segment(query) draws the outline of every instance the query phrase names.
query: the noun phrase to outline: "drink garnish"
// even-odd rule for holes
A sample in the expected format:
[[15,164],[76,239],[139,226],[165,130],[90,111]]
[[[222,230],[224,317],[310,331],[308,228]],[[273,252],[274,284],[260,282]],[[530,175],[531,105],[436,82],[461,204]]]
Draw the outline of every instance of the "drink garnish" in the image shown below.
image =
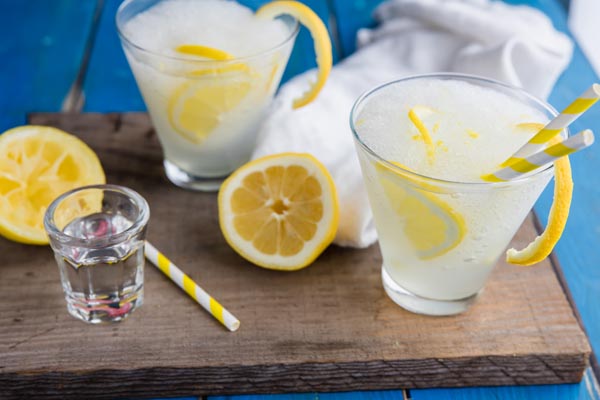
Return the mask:
[[[401,176],[391,168],[381,163],[376,163],[376,168],[382,173],[380,181],[390,205],[402,221],[404,232],[419,257],[424,260],[436,258],[445,254],[460,244],[466,235],[466,224],[462,215],[454,210],[448,203],[429,191],[437,189],[432,185],[421,181],[415,177]],[[391,163],[409,172],[415,171],[397,162]]]
[[430,134],[417,112],[421,113],[423,117],[434,112],[430,108],[421,106],[415,106],[409,110],[408,117],[413,124],[415,126],[426,146],[427,157],[430,164],[433,164],[435,157],[435,148]]
[[232,55],[226,52],[212,47],[200,45],[192,44],[184,44],[180,45],[175,49],[178,53],[200,57],[207,58],[211,60],[221,61],[230,60],[234,58]]
[[470,138],[477,139],[479,137],[479,133],[476,132],[470,129],[467,129],[467,133]]
[[332,67],[332,56],[331,43],[327,29],[319,17],[307,6],[297,1],[287,1],[274,1],[266,4],[257,10],[256,15],[260,17],[269,18],[275,18],[281,15],[287,14],[295,18],[308,29],[313,39],[316,58],[318,68],[317,79],[305,93],[293,101],[293,109],[302,107],[312,102],[317,96],[325,84]]
[[554,168],[555,173],[554,194],[553,202],[549,214],[548,223],[543,233],[522,250],[517,250],[513,248],[506,251],[506,261],[516,265],[527,266],[535,264],[545,259],[552,251],[554,247],[562,235],[568,218],[572,196],[573,188],[573,184],[569,159],[565,156],[555,161]]
[[176,88],[170,97],[167,110],[169,121],[174,130],[192,143],[198,144],[205,140],[224,118],[225,114],[237,107],[246,97],[252,88],[252,75],[241,73],[238,79],[190,80]]
[[591,130],[585,130],[564,140],[555,138],[550,141],[551,145],[544,150],[515,162],[502,170],[490,175],[497,179],[503,171],[516,171],[520,174],[511,173],[516,177],[548,164],[554,160],[554,175],[555,179],[554,196],[548,219],[548,224],[542,234],[522,250],[511,249],[507,250],[507,261],[513,264],[525,266],[532,265],[541,261],[549,255],[560,238],[565,228],[569,213],[573,189],[573,183],[568,155],[590,146],[595,139]]

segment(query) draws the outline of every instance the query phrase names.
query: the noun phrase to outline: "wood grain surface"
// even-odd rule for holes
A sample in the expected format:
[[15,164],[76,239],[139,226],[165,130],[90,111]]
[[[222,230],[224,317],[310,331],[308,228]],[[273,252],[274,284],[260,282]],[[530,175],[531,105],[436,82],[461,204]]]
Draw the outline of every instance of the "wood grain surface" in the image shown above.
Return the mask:
[[[591,350],[549,262],[545,262],[532,269],[499,264],[478,302],[470,311],[457,317],[435,318],[419,316],[404,311],[387,298],[380,283],[380,254],[376,245],[364,251],[331,247],[309,268],[292,274],[263,270],[244,262],[227,246],[218,229],[216,195],[190,192],[171,186],[163,175],[161,150],[146,114],[34,114],[31,123],[57,126],[80,136],[98,152],[110,183],[126,185],[140,192],[149,202],[152,214],[148,239],[239,318],[243,324],[238,332],[229,333],[152,266],[146,266],[144,306],[123,323],[91,327],[67,315],[58,273],[49,248],[24,246],[0,239],[3,262],[0,266],[0,398],[82,398],[91,399],[212,394],[368,390],[376,389],[557,383],[580,381]],[[515,237],[516,245],[524,245],[536,234],[530,218]]]

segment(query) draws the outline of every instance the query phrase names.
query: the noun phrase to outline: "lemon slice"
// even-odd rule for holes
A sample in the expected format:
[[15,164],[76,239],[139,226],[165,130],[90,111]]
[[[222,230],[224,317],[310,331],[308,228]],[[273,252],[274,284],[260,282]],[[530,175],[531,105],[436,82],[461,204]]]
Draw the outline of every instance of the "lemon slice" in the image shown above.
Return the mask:
[[[174,130],[189,141],[195,144],[201,144],[227,116],[229,112],[236,108],[247,96],[252,88],[253,73],[245,63],[232,63],[216,67],[199,69],[189,72],[188,76],[199,79],[191,79],[177,87],[170,96],[167,109],[168,119]],[[177,46],[176,51],[184,54],[191,55],[218,61],[225,61],[233,59],[232,55],[224,51],[206,46],[191,44]],[[206,79],[200,79],[206,75],[211,75]]]
[[303,95],[293,101],[293,109],[302,107],[312,102],[324,86],[332,67],[332,48],[331,43],[327,29],[319,17],[307,6],[297,1],[274,1],[266,4],[257,10],[256,15],[260,17],[269,18],[273,18],[285,14],[290,15],[295,18],[308,29],[313,39],[318,69],[317,79]]
[[240,255],[247,260],[259,266],[270,269],[290,271],[300,269],[312,263],[334,239],[337,230],[339,215],[336,191],[331,175],[320,162],[308,154],[283,153],[254,160],[241,167],[222,184],[218,198],[220,227],[227,242]]
[[176,88],[169,100],[167,113],[170,123],[176,132],[194,144],[198,144],[205,140],[218,125],[226,118],[228,113],[234,109],[246,98],[252,87],[251,78],[242,74],[240,78],[235,80],[227,78],[225,73],[220,73],[221,78],[201,80],[191,80]]
[[[464,238],[466,233],[466,225],[461,214],[452,209],[452,207],[432,193],[414,186],[412,179],[401,176],[390,168],[377,162],[376,168],[380,173],[380,182],[387,198],[393,209],[402,221],[402,228],[409,242],[413,247],[418,257],[423,260],[432,259],[443,255],[458,246]],[[408,169],[398,163],[394,163],[403,168]]]
[[554,165],[555,171],[555,182],[553,203],[550,210],[548,223],[543,233],[539,236],[525,248],[519,251],[513,248],[507,250],[507,262],[517,265],[528,266],[539,262],[546,258],[551,252],[563,233],[568,217],[572,198],[573,184],[569,159],[565,156],[555,161]]
[[30,244],[47,244],[48,240],[43,227],[44,213],[51,202],[62,193],[80,186],[105,183],[105,175],[96,154],[84,143],[76,137],[55,128],[31,125],[11,129],[0,135],[0,234],[10,240]]

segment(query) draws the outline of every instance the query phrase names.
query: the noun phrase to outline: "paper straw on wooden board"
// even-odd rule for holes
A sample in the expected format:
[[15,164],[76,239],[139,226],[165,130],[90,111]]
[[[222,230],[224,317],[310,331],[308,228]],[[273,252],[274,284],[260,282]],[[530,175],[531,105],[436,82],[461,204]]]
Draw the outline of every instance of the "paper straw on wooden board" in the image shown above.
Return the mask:
[[182,271],[154,247],[153,245],[146,241],[144,253],[146,258],[174,282],[224,326],[231,331],[236,331],[240,326],[240,321]]

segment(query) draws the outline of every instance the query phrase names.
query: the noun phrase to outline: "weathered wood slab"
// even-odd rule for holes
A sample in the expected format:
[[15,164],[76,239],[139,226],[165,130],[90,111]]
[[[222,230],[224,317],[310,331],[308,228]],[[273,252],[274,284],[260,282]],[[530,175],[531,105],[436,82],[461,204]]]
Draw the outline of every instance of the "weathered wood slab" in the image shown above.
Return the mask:
[[[579,381],[588,362],[589,346],[549,261],[530,269],[499,264],[478,303],[465,315],[442,318],[423,317],[406,312],[387,299],[380,282],[380,255],[376,245],[364,251],[330,247],[313,266],[295,273],[282,273],[258,269],[239,258],[226,244],[218,228],[216,195],[188,192],[168,184],[161,167],[161,150],[145,114],[34,114],[31,123],[53,125],[79,135],[97,151],[110,182],[130,186],[145,196],[151,208],[149,239],[242,320],[240,331],[230,334],[153,267],[146,267],[145,305],[122,324],[89,326],[67,315],[57,268],[48,247],[27,247],[0,239],[0,393],[0,398],[112,399],[123,396],[138,397],[212,394],[363,390],[376,389],[558,383]],[[514,240],[522,246],[535,235],[533,221],[528,219]]]

